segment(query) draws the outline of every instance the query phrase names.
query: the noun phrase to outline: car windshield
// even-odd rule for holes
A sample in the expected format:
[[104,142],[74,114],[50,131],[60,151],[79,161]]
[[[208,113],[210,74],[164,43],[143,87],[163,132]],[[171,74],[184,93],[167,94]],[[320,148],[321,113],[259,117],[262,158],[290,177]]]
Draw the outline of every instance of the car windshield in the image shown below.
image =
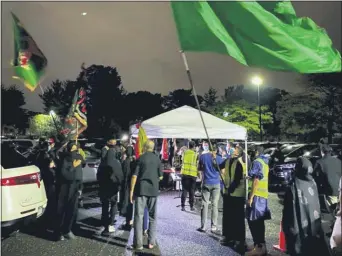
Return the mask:
[[265,150],[264,153],[265,154],[272,154],[275,149],[273,148],[269,148]]
[[302,156],[306,154],[306,153],[311,151],[312,150],[316,149],[319,146],[315,145],[307,145],[300,147],[297,149],[293,151],[289,154],[288,153],[287,157],[294,158]]
[[289,145],[285,146],[285,147],[281,149],[282,154],[285,155],[286,155],[299,148],[300,147],[302,146],[299,145]]
[[1,143],[1,166],[6,169],[17,168],[21,167],[28,166],[28,161],[24,156],[17,152],[11,144],[10,142],[5,142]]

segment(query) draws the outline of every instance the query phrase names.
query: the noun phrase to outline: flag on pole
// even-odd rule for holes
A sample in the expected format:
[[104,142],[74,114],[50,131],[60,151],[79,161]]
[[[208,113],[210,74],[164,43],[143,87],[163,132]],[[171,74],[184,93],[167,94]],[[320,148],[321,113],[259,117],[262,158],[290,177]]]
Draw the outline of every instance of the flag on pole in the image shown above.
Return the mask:
[[13,21],[14,43],[14,59],[12,63],[14,67],[14,74],[13,78],[20,79],[31,92],[33,92],[39,84],[45,72],[47,65],[47,60],[46,58],[33,39],[29,34],[20,21],[12,12]]
[[178,1],[171,4],[181,47],[183,51],[206,52],[214,52],[230,56],[245,66],[265,68],[280,71],[293,71],[301,73],[318,73],[341,72],[341,54],[332,46],[332,42],[325,30],[316,25],[314,21],[307,17],[301,18],[297,17],[296,13],[290,1],[264,2],[250,1]]
[[162,159],[164,160],[168,160],[169,156],[168,155],[168,143],[166,138],[164,138],[162,143],[162,147],[161,151]]
[[61,132],[61,134],[63,134],[67,140],[75,140],[83,131],[87,129],[87,120],[86,97],[86,93],[84,89],[85,88],[81,88],[76,91],[76,92],[71,106],[69,112],[64,121],[64,128]]
[[138,159],[143,153],[143,147],[145,143],[148,139],[145,131],[141,125],[142,124],[137,124],[136,126],[139,130],[138,135],[135,146],[135,151],[136,159]]

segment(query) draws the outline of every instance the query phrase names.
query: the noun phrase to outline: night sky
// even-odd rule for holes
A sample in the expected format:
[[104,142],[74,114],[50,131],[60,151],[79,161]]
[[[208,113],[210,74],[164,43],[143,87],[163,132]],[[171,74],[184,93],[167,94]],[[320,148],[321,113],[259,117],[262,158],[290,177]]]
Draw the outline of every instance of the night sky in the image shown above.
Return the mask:
[[[42,105],[38,96],[39,88],[31,94],[20,82],[11,78],[12,74],[10,62],[13,57],[13,44],[12,23],[10,11],[15,13],[32,36],[46,56],[49,62],[46,78],[43,82],[43,87],[48,86],[54,79],[75,79],[79,72],[81,63],[116,66],[122,78],[124,88],[130,92],[141,90],[166,94],[171,90],[189,87],[185,71],[179,52],[178,40],[169,2],[101,2],[97,3],[75,2],[2,2],[2,34],[1,38],[2,54],[2,82],[6,85],[17,84],[24,90],[28,109],[36,111],[42,111]],[[208,53],[187,53],[188,59],[197,91],[202,95],[211,85],[221,93],[227,86],[241,84],[250,85],[250,78],[255,74],[259,74],[264,78],[265,86],[273,86],[293,92],[297,92],[305,89],[298,74],[274,72],[244,67],[228,56]],[[341,2],[314,2],[292,2],[299,16],[309,16],[320,26],[325,28],[332,39],[335,48],[341,51]],[[83,16],[83,11],[88,14]]]

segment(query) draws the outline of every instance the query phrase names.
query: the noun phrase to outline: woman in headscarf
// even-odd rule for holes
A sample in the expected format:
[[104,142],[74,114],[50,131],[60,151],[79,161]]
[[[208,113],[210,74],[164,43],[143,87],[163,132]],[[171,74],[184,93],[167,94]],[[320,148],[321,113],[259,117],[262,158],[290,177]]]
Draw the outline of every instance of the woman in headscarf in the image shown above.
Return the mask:
[[312,176],[311,176],[313,169],[311,162],[307,158],[301,157],[297,161],[294,173],[294,178],[293,182],[285,194],[282,225],[286,240],[287,253],[292,256],[330,255],[324,240],[323,232],[321,224],[321,213],[317,186]]
[[130,188],[132,173],[134,172],[136,163],[134,157],[134,150],[132,145],[128,145],[125,152],[125,158],[122,165],[123,165],[123,173],[124,177],[122,189],[122,197],[123,199],[121,211],[121,215],[126,217],[126,227],[127,229],[131,228],[131,227],[133,223],[132,217],[133,219],[133,204],[131,204],[129,196],[130,194]]

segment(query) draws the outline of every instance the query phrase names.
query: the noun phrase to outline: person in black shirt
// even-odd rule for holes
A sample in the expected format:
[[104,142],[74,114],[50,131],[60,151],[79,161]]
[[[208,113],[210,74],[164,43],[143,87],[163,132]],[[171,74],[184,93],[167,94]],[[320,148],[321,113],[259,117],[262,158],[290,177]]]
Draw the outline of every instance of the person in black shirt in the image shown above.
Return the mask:
[[149,227],[148,246],[150,250],[156,245],[156,217],[157,199],[159,192],[159,182],[163,176],[161,160],[153,153],[154,149],[154,141],[148,140],[144,146],[144,152],[139,159],[131,181],[130,200],[133,204],[133,192],[135,196],[135,200],[134,226],[134,242],[133,247],[137,250],[143,250],[143,219],[145,207],[147,206],[149,214]]
[[123,165],[123,171],[124,177],[123,184],[121,192],[122,196],[122,203],[121,214],[126,217],[126,229],[130,229],[133,223],[133,205],[130,201],[130,187],[131,183],[132,173],[135,169],[135,166],[136,162],[133,156],[134,156],[134,151],[133,146],[129,145],[126,150],[125,153],[126,157],[123,162],[122,167]]
[[71,230],[73,224],[77,213],[78,207],[78,192],[80,185],[82,182],[82,164],[83,160],[82,156],[78,153],[78,149],[77,145],[74,141],[70,141],[67,146],[67,150],[61,157],[61,165],[59,170],[56,175],[56,181],[58,184],[59,192],[57,208],[57,217],[55,233],[57,240],[64,240],[64,238],[70,239],[74,239],[75,237]]
[[97,178],[99,182],[100,187],[99,192],[100,199],[102,203],[102,215],[101,219],[103,226],[106,231],[110,233],[115,232],[114,224],[115,220],[115,216],[117,212],[118,194],[121,184],[123,180],[123,173],[121,164],[118,158],[118,153],[115,149],[115,145],[108,145],[107,153],[102,162],[97,174]]

